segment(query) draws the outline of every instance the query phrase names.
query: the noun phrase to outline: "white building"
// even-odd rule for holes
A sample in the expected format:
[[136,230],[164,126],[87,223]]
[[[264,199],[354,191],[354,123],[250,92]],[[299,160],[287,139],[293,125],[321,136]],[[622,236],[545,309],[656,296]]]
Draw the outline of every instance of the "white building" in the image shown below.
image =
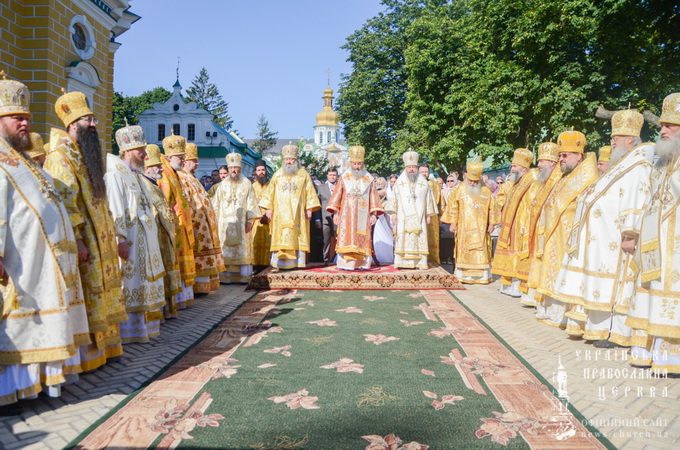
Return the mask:
[[171,97],[164,103],[154,103],[152,107],[139,114],[139,125],[143,128],[147,141],[162,146],[162,140],[173,132],[186,138],[187,142],[196,144],[199,151],[199,165],[196,175],[199,179],[202,175],[210,175],[211,171],[227,164],[225,158],[227,153],[238,152],[243,156],[242,170],[243,176],[250,177],[256,160],[260,159],[260,155],[235,134],[227,131],[213,121],[213,115],[193,102],[187,102],[181,93],[182,88],[179,81],[175,82]]

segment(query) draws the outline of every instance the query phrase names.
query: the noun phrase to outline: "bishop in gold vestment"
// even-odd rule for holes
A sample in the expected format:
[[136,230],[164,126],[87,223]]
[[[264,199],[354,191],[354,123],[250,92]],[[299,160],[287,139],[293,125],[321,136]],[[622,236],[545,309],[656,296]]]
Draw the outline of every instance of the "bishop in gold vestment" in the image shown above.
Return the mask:
[[266,210],[266,215],[271,222],[270,226],[272,239],[271,244],[271,266],[276,269],[285,269],[304,268],[306,264],[306,255],[310,250],[310,225],[311,213],[321,208],[320,202],[313,185],[311,178],[306,170],[298,165],[298,147],[290,143],[282,148],[283,165],[273,176],[268,189],[264,193],[258,205]]
[[421,164],[419,167],[419,173],[427,180],[434,198],[435,207],[437,214],[430,217],[430,221],[427,226],[429,254],[428,255],[428,262],[436,264],[440,264],[440,216],[443,212],[445,204],[445,200],[442,195],[442,190],[440,185],[433,177],[427,164]]
[[30,91],[19,81],[2,79],[0,83],[0,195],[0,337],[0,407],[37,394],[46,386],[47,394],[54,397],[60,394],[59,385],[66,381],[64,374],[75,374],[81,371],[78,348],[90,343],[87,318],[78,271],[75,237],[67,212],[49,177],[35,165],[28,154],[31,144],[29,136],[31,121],[29,106]]
[[229,172],[229,176],[220,182],[212,200],[217,215],[218,225],[218,236],[226,270],[220,276],[220,281],[226,283],[238,282],[245,285],[249,282],[253,272],[253,254],[252,243],[249,236],[253,223],[261,213],[256,201],[251,182],[241,174],[242,156],[237,153],[230,153],[226,157]]
[[548,197],[556,184],[563,175],[559,166],[559,146],[551,142],[545,142],[539,145],[539,152],[537,165],[538,169],[537,179],[533,181],[528,193],[533,199],[530,207],[528,227],[528,238],[522,247],[518,269],[518,277],[521,281],[519,290],[522,292],[521,305],[536,307],[535,295],[536,291],[536,285],[530,283],[532,273],[540,274],[540,264],[535,257],[535,250],[538,237],[536,231],[538,219]]
[[158,184],[162,191],[176,218],[176,237],[175,242],[182,281],[182,292],[176,296],[176,305],[178,309],[183,309],[194,302],[193,286],[195,282],[196,270],[194,258],[194,248],[195,242],[192,213],[188,201],[184,195],[178,173],[183,169],[186,141],[183,137],[172,134],[163,140],[163,148],[166,156],[161,155],[162,178],[158,180]]
[[198,147],[192,143],[187,143],[185,149],[185,161],[183,170],[177,171],[182,187],[183,192],[191,210],[192,222],[194,237],[194,259],[196,272],[193,289],[194,293],[208,293],[219,289],[219,273],[224,270],[224,263],[217,230],[217,218],[210,197],[194,174],[198,164]]
[[533,154],[529,149],[520,148],[515,150],[514,156],[512,161],[510,179],[515,184],[509,192],[505,203],[502,209],[500,221],[501,226],[492,265],[492,274],[501,275],[501,285],[500,292],[517,298],[521,297],[519,271],[520,255],[524,246],[528,246],[528,224],[531,205],[535,191],[529,189],[537,177],[537,169],[529,169],[533,161]]
[[350,161],[351,167],[342,175],[329,200],[326,210],[334,215],[334,221],[338,227],[338,233],[336,251],[338,256],[337,267],[345,270],[370,269],[372,258],[372,227],[375,223],[377,216],[383,213],[382,204],[377,193],[373,177],[364,169],[364,159],[365,149],[360,146],[351,146],[349,150]]
[[495,226],[491,221],[494,205],[494,198],[489,188],[480,181],[483,165],[479,162],[472,162],[467,165],[467,176],[465,181],[460,184],[449,193],[446,209],[442,217],[442,222],[451,224],[450,229],[455,235],[455,245],[454,249],[456,265],[454,274],[462,283],[473,284],[487,284],[491,282],[491,242],[490,233]]
[[651,175],[652,195],[650,203],[644,213],[635,261],[639,274],[636,284],[635,295],[628,312],[627,324],[633,328],[631,356],[631,363],[636,365],[651,366],[652,370],[676,375],[680,372],[680,93],[673,93],[665,98],[662,106],[660,139],[654,147],[658,160]]
[[[269,220],[265,215],[266,211],[260,207],[261,213],[259,219],[253,222],[253,228],[249,234],[253,248],[253,263],[255,272],[269,265],[270,257],[271,240]],[[269,185],[267,178],[267,168],[264,160],[259,160],[255,163],[254,180],[252,183],[252,187],[255,194],[256,202],[259,204],[263,194]]]
[[577,199],[598,177],[595,153],[583,154],[587,138],[581,133],[576,131],[567,131],[560,134],[557,142],[560,149],[560,165],[563,175],[547,200],[538,222],[536,232],[538,236],[536,255],[540,268],[536,285],[538,294],[543,295],[542,304],[538,305],[536,315],[537,319],[554,326],[566,327],[565,313],[566,305],[553,297],[556,290],[555,284],[562,260],[567,248],[567,240],[571,232],[576,208]]
[[105,163],[96,128],[96,121],[83,93],[73,92],[62,95],[56,102],[55,109],[68,131],[52,127],[50,139],[50,147],[44,168],[53,178],[57,190],[67,209],[74,231],[78,248],[79,268],[93,345],[81,347],[82,367],[85,371],[93,370],[106,363],[107,358],[122,355],[122,347],[118,324],[127,319],[122,293],[122,283],[115,227],[110,214],[104,179]]
[[177,219],[162,191],[158,185],[158,181],[162,178],[162,157],[159,147],[153,143],[146,146],[147,156],[145,160],[144,186],[155,209],[155,218],[157,225],[160,250],[166,273],[164,277],[164,287],[165,305],[163,312],[165,319],[177,317],[177,300],[176,296],[182,292],[182,283],[178,257],[178,250],[176,246],[176,223]]

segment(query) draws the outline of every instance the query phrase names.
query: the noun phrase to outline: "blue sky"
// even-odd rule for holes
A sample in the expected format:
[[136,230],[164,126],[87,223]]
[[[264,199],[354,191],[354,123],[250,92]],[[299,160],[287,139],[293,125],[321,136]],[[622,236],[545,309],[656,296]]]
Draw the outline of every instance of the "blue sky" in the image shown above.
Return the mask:
[[204,65],[227,102],[235,127],[243,138],[255,138],[257,120],[262,113],[281,138],[312,137],[316,114],[323,108],[322,94],[327,84],[327,69],[331,70],[330,80],[336,96],[341,74],[351,72],[346,51],[340,48],[352,33],[385,8],[377,0],[132,0],[130,11],[143,17],[116,40],[122,44],[115,56],[114,89],[126,95],[136,95],[159,86],[171,90],[176,78],[177,57],[180,56],[180,82],[185,90]]

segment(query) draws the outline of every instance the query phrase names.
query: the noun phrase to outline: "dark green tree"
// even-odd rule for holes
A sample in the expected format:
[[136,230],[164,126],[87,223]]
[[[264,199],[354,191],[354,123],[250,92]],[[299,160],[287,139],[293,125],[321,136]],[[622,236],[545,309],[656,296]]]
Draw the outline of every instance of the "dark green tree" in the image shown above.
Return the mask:
[[121,93],[115,91],[113,101],[113,116],[112,127],[113,131],[112,140],[112,147],[115,155],[118,153],[118,147],[115,141],[115,131],[125,126],[126,118],[129,125],[133,125],[139,123],[139,114],[145,110],[152,107],[153,103],[164,103],[170,98],[171,94],[169,91],[161,87],[158,87],[144,92],[138,96],[125,96]]
[[446,1],[408,0],[383,0],[382,3],[387,7],[386,11],[371,19],[361,28],[348,37],[343,48],[348,51],[353,70],[349,75],[344,75],[340,86],[337,104],[340,119],[344,125],[343,133],[348,141],[359,143],[367,149],[366,164],[368,170],[385,174],[395,172],[400,166],[399,150],[394,148],[395,141],[406,122],[407,112],[404,104],[407,91],[407,83],[404,52],[408,43],[405,39],[405,32],[411,22],[421,15],[429,4],[440,4]]
[[278,132],[273,132],[268,121],[262,113],[258,120],[257,127],[257,138],[251,146],[262,155],[268,150],[272,148],[276,145],[278,134]]
[[202,67],[199,73],[192,82],[191,87],[186,90],[186,100],[196,102],[198,106],[213,114],[215,123],[221,126],[228,131],[232,131],[233,121],[228,112],[228,104],[223,98],[216,84],[210,82],[210,78],[206,68]]
[[[362,127],[355,115],[389,124],[388,115],[398,118],[383,145],[378,146],[386,160],[409,147],[419,151],[430,164],[460,168],[470,154],[481,153],[502,164],[516,147],[535,148],[543,140],[555,140],[560,132],[573,126],[588,135],[588,151],[607,141],[610,125],[593,117],[598,105],[602,104],[609,109],[622,109],[628,106],[659,111],[662,98],[680,88],[680,70],[676,56],[680,46],[680,12],[676,3],[666,0],[651,2],[636,0],[567,0],[560,2],[501,0],[458,0],[449,2],[404,0],[383,1],[389,9],[367,23],[383,23],[384,28],[372,27],[372,41],[359,43],[356,37],[367,25],[348,39],[350,58],[358,57],[367,64],[356,64],[340,94],[342,120],[351,127],[344,133],[355,140],[357,130],[365,131],[364,143],[384,138],[379,128]],[[372,74],[399,74],[398,82],[382,83],[370,81]],[[386,18],[391,17],[390,24],[400,23],[401,16],[409,19],[402,27],[386,26]],[[648,126],[643,131],[643,140],[654,136],[655,130]],[[384,102],[385,91],[401,93],[390,97],[399,101]],[[419,4],[428,6],[413,11]],[[384,42],[397,42],[391,47]]]

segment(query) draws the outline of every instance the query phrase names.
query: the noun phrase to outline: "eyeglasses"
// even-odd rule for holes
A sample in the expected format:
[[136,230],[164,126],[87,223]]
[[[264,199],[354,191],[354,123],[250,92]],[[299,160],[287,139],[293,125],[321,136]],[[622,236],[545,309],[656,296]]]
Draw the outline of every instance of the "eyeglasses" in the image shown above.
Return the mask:
[[94,125],[96,125],[98,123],[97,119],[92,116],[84,116],[80,118],[77,120],[89,123],[91,123]]

